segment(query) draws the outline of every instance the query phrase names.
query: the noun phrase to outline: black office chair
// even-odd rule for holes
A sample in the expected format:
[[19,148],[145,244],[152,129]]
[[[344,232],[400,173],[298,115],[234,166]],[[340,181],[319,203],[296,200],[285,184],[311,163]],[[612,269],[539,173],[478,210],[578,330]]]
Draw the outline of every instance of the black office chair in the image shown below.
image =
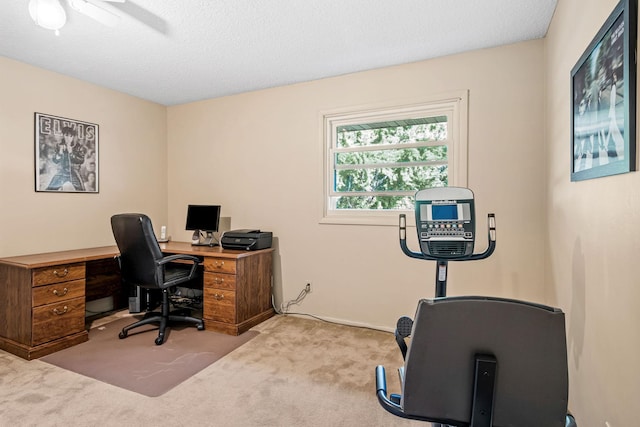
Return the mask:
[[[413,322],[407,317],[399,319],[396,337],[405,358],[405,365],[399,369],[402,394],[387,395],[386,376],[384,366],[376,366],[376,391],[379,402],[386,410],[397,416],[431,422],[436,426],[485,427],[555,427],[576,426],[574,418],[567,412],[568,398],[568,376],[564,313],[560,309],[515,300],[485,297],[446,297],[420,300]],[[408,346],[403,346],[404,340],[409,334],[411,338]]]
[[[204,330],[203,320],[187,315],[181,315],[170,312],[170,301],[169,294],[170,288],[189,281],[195,277],[200,260],[195,256],[180,254],[167,256],[163,256],[153,230],[151,220],[144,214],[127,213],[112,216],[111,223],[113,232],[120,254],[118,258],[123,281],[131,286],[138,286],[148,289],[158,289],[162,292],[161,313],[152,312],[143,319],[123,328],[119,335],[121,339],[126,338],[131,329],[144,325],[154,323],[159,323],[158,336],[155,341],[158,346],[164,342],[166,326],[170,322],[186,322],[195,324],[198,330]],[[171,263],[179,260],[190,264],[171,265]]]

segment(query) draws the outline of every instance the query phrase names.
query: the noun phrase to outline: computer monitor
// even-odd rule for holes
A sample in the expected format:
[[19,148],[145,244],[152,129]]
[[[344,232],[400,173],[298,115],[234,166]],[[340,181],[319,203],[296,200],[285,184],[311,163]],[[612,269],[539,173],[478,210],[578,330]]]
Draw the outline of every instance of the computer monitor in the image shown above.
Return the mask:
[[220,216],[220,205],[188,205],[186,221],[186,230],[193,231],[192,241],[192,245],[215,246],[219,244],[215,240],[213,233],[218,231]]

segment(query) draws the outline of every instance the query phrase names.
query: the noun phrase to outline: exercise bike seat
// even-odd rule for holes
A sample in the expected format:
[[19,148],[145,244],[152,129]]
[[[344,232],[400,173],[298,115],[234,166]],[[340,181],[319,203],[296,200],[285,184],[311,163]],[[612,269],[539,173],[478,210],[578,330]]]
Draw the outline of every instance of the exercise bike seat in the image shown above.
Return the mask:
[[[445,297],[432,299],[424,299],[419,302],[410,332],[411,339],[401,371],[401,394],[387,397],[385,369],[381,365],[376,368],[377,395],[380,403],[386,410],[397,416],[454,426],[489,427],[517,426],[522,427],[556,427],[575,426],[575,420],[567,413],[568,397],[568,380],[565,323],[564,314],[560,309],[517,300],[488,297]],[[406,335],[407,319],[396,331],[396,338]]]

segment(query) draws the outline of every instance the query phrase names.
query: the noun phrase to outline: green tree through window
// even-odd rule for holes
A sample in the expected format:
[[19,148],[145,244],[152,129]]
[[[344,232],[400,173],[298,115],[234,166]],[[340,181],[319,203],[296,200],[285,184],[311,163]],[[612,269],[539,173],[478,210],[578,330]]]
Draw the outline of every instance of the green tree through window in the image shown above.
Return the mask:
[[466,186],[466,117],[467,91],[454,93],[451,97],[402,106],[371,107],[323,114],[325,157],[324,213],[323,222],[333,223],[392,224],[391,219],[397,217],[399,211],[413,211],[414,205],[413,197],[418,190],[451,185]]
[[408,191],[413,193],[418,189],[443,186],[448,185],[447,134],[447,116],[411,120],[417,124],[403,125],[393,122],[354,126],[340,126],[337,130],[337,148],[334,161],[335,167],[334,192],[343,194],[335,197],[336,209],[411,209],[413,205],[411,197],[403,194]]

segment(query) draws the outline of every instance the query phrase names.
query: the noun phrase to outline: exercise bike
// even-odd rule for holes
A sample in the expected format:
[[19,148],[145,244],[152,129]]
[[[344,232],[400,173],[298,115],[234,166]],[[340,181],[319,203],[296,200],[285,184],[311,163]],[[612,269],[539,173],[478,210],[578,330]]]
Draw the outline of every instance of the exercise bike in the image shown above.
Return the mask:
[[385,367],[376,366],[376,392],[379,404],[395,416],[431,422],[434,427],[504,427],[509,426],[528,427],[576,427],[575,419],[567,413],[568,381],[564,314],[560,309],[518,300],[482,296],[446,297],[448,261],[469,261],[486,259],[493,254],[496,246],[495,214],[488,214],[488,243],[484,253],[474,253],[475,236],[475,207],[473,192],[467,188],[444,187],[417,191],[415,198],[416,230],[421,252],[409,250],[406,241],[406,215],[399,216],[399,245],[406,256],[417,259],[436,261],[435,299],[420,299],[414,319],[404,316],[397,321],[395,337],[405,363],[398,370],[402,393],[387,395]]

